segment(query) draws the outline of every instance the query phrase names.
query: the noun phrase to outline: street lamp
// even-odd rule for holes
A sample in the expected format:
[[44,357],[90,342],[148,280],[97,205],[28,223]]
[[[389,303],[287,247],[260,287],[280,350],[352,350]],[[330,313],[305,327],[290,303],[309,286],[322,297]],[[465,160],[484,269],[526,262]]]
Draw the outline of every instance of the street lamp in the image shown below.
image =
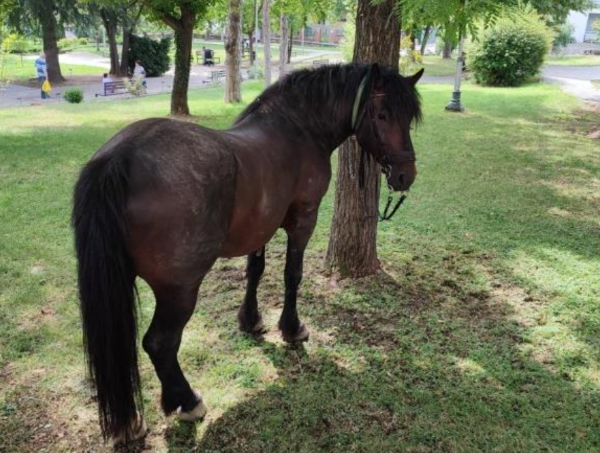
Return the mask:
[[463,70],[464,58],[464,39],[462,33],[459,37],[459,43],[457,61],[455,79],[454,89],[450,103],[446,107],[446,111],[457,112],[463,112],[465,109],[461,102],[461,87]]

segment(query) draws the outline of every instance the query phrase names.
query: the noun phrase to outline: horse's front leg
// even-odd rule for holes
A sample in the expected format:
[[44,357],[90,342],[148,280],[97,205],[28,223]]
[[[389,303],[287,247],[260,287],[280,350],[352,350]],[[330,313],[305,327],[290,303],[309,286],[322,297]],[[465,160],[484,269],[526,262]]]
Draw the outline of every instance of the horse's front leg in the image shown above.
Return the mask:
[[317,209],[308,211],[297,212],[293,220],[285,227],[288,237],[285,272],[285,299],[284,306],[281,317],[279,321],[279,325],[284,341],[291,343],[307,341],[309,337],[309,333],[305,326],[301,323],[298,316],[296,304],[297,300],[297,291],[303,276],[303,261],[305,249],[314,229],[317,218]]
[[257,289],[261,278],[265,268],[265,246],[263,248],[253,253],[248,255],[247,260],[246,274],[247,280],[246,293],[242,304],[238,313],[238,319],[239,327],[241,331],[253,334],[261,334],[264,330],[264,326],[261,315],[258,310],[257,301]]

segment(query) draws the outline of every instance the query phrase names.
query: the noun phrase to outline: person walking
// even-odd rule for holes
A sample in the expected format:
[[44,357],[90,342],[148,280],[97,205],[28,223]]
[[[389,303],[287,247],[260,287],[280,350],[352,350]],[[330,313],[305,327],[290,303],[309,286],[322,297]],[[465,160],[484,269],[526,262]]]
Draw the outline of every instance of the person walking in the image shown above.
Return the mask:
[[41,89],[41,98],[44,99],[50,98],[50,96],[44,89],[44,84],[48,78],[47,66],[45,53],[41,52],[39,57],[35,61],[36,70],[38,79],[40,83]]

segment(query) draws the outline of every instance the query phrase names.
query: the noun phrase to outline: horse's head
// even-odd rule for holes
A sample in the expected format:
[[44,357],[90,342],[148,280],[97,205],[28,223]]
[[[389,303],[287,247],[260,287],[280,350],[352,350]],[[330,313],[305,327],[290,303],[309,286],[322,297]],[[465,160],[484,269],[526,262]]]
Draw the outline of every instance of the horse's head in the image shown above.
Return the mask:
[[414,87],[423,74],[424,69],[410,77],[403,77],[390,71],[380,69],[378,65],[373,64],[363,79],[359,88],[353,111],[353,128],[360,146],[380,164],[387,178],[388,185],[395,191],[407,191],[415,180],[417,174],[415,153],[410,134],[412,121],[419,121],[421,113],[419,97]]

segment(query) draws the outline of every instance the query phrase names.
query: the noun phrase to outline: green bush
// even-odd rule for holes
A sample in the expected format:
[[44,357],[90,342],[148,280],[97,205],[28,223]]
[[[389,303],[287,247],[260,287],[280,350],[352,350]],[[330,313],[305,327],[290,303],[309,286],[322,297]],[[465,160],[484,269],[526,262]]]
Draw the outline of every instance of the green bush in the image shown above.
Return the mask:
[[78,44],[84,46],[88,44],[88,39],[84,37],[80,37],[82,38],[78,38],[77,41]]
[[79,41],[75,38],[72,39],[68,38],[65,38],[58,40],[57,45],[59,50],[63,50],[70,49],[77,46],[78,42]]
[[565,47],[570,44],[575,42],[574,33],[574,26],[568,23],[564,23],[556,28],[556,35],[553,44],[553,48],[560,48]]
[[158,41],[145,37],[132,36],[130,41],[129,56],[129,64],[130,70],[132,73],[136,60],[140,60],[146,71],[147,77],[155,77],[160,76],[168,71],[170,63],[169,51],[171,46],[171,42],[170,38],[164,38]]
[[478,40],[471,43],[467,50],[467,63],[477,83],[492,86],[519,86],[534,76],[538,74],[550,49],[555,35],[540,18],[538,14],[530,9],[520,9],[516,11],[512,10],[506,13],[492,26],[482,32]]
[[14,33],[8,35],[2,43],[2,52],[8,53],[12,53],[21,54],[26,53],[28,49],[28,42],[24,37]]
[[83,91],[79,89],[70,89],[66,91],[65,91],[63,95],[63,97],[67,102],[75,104],[81,103],[83,100]]

